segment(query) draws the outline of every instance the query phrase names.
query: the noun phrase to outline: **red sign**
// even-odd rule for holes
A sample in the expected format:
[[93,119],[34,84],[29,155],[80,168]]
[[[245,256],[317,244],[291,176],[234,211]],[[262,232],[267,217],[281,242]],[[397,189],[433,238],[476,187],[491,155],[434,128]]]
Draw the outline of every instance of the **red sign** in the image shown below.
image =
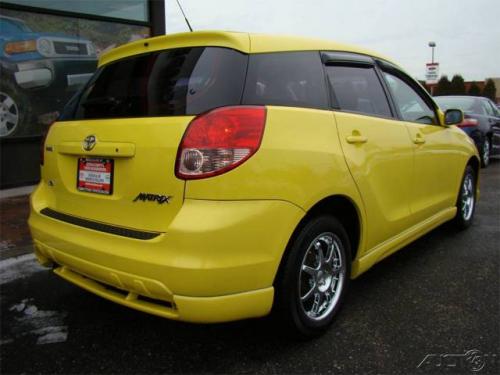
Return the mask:
[[77,190],[82,191],[103,194],[109,195],[112,194],[113,186],[113,159],[87,158],[79,158],[78,163],[78,167]]

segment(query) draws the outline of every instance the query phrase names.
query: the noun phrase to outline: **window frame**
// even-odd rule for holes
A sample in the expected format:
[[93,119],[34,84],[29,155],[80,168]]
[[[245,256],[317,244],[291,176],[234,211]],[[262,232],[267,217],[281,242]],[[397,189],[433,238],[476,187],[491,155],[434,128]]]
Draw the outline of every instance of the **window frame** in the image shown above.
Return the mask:
[[[442,126],[439,114],[438,107],[430,95],[422,86],[396,66],[388,62],[381,59],[376,59],[376,64],[382,78],[388,95],[397,115],[397,119],[400,121],[423,125]],[[429,124],[416,121],[410,121],[405,119],[396,104],[396,101],[383,74],[385,73],[390,74],[401,80],[414,90],[417,95],[430,107],[434,114],[437,123]]]
[[[321,59],[322,60],[326,86],[329,99],[330,110],[377,118],[392,120],[398,120],[396,109],[387,89],[387,88],[378,68],[376,60],[371,56],[357,53],[340,51],[320,51]],[[387,116],[356,111],[341,109],[332,86],[327,70],[329,66],[356,67],[364,69],[373,69],[374,72],[382,89],[391,114]]]

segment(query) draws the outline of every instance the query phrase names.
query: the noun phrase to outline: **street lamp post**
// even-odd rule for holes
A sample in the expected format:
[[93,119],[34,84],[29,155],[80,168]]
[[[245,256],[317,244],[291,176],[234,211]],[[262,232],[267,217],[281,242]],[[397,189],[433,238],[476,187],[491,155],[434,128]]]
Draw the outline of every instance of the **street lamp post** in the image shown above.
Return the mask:
[[434,63],[434,48],[436,47],[436,43],[432,41],[428,43],[429,47],[431,47],[432,51],[432,58],[431,62]]

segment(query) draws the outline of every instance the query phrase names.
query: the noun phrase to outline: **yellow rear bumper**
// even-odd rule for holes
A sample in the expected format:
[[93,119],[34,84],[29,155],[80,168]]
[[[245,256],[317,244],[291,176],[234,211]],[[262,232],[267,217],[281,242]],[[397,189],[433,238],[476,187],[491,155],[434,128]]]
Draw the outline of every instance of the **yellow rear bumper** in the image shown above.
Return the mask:
[[279,201],[231,201],[223,202],[186,200],[181,210],[172,223],[168,232],[150,240],[138,240],[101,232],[71,224],[43,215],[33,207],[29,221],[37,256],[41,264],[56,263],[55,273],[67,280],[102,297],[129,307],[167,318],[193,322],[212,323],[264,316],[269,313],[273,302],[273,282],[284,250],[291,234],[303,215],[303,211],[290,203]]
[[147,300],[133,292],[123,292],[115,291],[93,280],[78,274],[63,266],[53,270],[57,275],[78,286],[99,296],[119,304],[148,313],[171,319],[202,323],[212,323],[264,316],[268,314],[272,305],[274,291],[272,287],[254,291],[224,296],[199,298],[183,296],[173,296],[173,303],[164,303]]

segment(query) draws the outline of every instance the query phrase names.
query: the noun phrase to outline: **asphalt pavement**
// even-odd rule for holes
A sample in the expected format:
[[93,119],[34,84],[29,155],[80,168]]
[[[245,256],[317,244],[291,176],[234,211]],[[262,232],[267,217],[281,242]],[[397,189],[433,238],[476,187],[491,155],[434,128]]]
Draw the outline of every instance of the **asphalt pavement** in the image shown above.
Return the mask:
[[388,258],[354,281],[344,307],[329,331],[320,338],[305,342],[291,341],[277,331],[272,320],[268,318],[213,325],[198,325],[175,322],[152,316],[111,303],[70,284],[36,265],[30,254],[0,261],[1,314],[0,369],[1,374],[20,373],[263,373],[274,373],[455,374],[500,374],[500,160],[494,160],[489,168],[481,171],[481,196],[473,226],[466,231],[457,232],[448,225],[442,226]]

